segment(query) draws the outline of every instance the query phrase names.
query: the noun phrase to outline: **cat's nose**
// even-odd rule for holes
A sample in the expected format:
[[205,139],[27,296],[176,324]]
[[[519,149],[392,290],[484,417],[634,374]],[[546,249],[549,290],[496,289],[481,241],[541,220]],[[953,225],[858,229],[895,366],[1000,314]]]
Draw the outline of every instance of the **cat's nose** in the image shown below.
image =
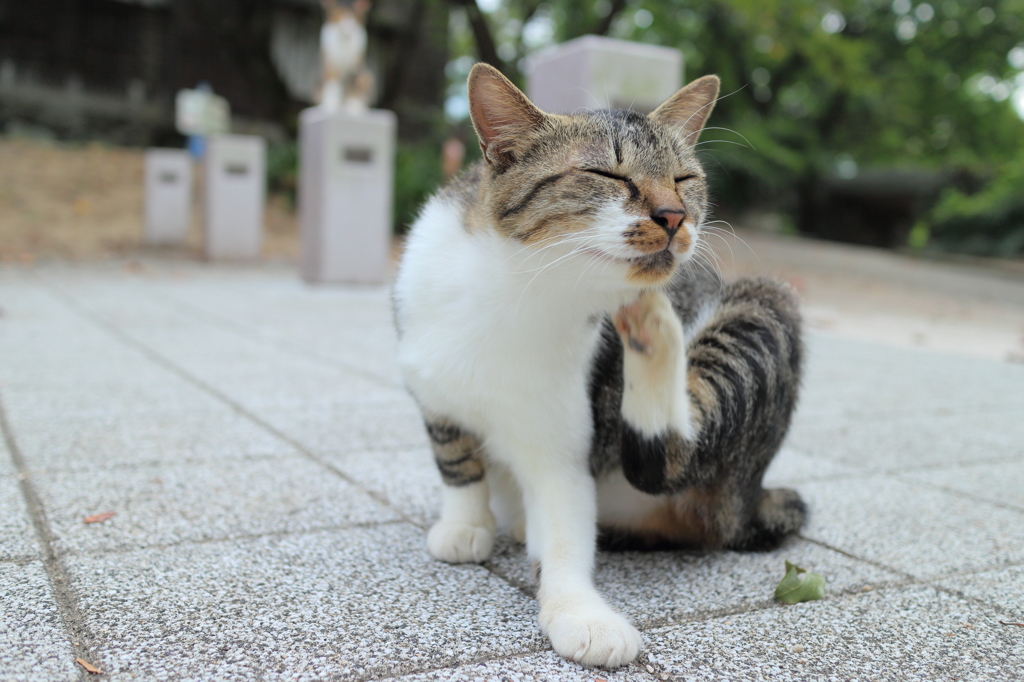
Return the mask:
[[686,216],[685,212],[682,208],[672,207],[660,207],[651,216],[652,220],[666,231],[669,237],[669,241],[672,240]]

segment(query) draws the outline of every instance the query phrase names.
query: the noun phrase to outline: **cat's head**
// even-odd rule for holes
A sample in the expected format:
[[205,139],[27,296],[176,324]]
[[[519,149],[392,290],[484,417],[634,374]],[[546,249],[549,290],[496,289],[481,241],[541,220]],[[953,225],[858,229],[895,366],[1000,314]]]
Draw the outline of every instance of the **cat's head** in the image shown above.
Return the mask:
[[468,85],[471,116],[487,166],[483,210],[494,227],[522,245],[549,252],[554,247],[574,261],[592,266],[591,271],[609,273],[631,285],[644,287],[664,285],[695,250],[700,225],[707,213],[707,190],[704,172],[694,153],[694,146],[718,95],[719,78],[707,75],[688,84],[647,116],[631,111],[591,111],[570,115],[545,114],[493,67],[478,63],[470,73]]

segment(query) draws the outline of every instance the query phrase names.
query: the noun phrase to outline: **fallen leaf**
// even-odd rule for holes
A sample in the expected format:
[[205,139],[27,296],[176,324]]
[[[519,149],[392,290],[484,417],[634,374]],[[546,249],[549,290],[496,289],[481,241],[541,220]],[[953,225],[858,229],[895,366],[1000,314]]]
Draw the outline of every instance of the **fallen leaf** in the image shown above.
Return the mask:
[[116,512],[108,511],[85,517],[82,522],[86,524],[99,523],[105,521],[111,518],[116,515]]
[[783,603],[792,604],[808,601],[822,599],[824,595],[825,579],[819,574],[809,573],[804,569],[785,561],[786,573],[775,590],[775,598]]
[[75,658],[76,662],[84,668],[88,673],[95,674],[103,674],[103,671],[97,668],[81,658]]

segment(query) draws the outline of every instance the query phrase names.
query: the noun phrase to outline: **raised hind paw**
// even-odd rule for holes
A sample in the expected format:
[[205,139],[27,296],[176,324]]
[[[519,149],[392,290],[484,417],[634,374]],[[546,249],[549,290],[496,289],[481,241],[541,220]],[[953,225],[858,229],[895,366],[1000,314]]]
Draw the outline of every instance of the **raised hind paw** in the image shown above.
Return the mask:
[[626,349],[654,359],[660,359],[676,355],[683,346],[684,339],[681,323],[672,306],[671,302],[665,294],[659,291],[643,291],[634,303],[620,307],[614,318],[614,323]]
[[428,551],[436,558],[449,563],[478,563],[490,558],[494,542],[494,528],[442,520],[435,524],[428,533],[427,543]]
[[631,304],[621,307],[616,314],[614,321],[624,347],[623,366],[624,385],[622,415],[631,427],[649,436],[663,433],[670,425],[689,435],[689,411],[686,392],[685,338],[681,322],[666,295],[659,291],[645,291]]
[[550,639],[553,648],[559,655],[587,666],[614,668],[630,663],[638,654],[643,645],[642,636],[626,619],[595,597],[561,597],[542,604],[539,620],[542,629]]

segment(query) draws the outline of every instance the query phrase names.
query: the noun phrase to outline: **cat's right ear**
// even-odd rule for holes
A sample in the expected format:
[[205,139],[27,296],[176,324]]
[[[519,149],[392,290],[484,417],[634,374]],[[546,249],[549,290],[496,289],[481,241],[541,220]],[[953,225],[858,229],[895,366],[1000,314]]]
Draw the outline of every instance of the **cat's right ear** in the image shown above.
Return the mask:
[[514,162],[526,135],[540,127],[547,116],[539,109],[510,81],[492,66],[479,62],[471,70],[468,80],[468,94],[470,113],[484,157],[491,166],[506,167]]
[[650,118],[673,129],[687,145],[695,144],[700,133],[717,100],[720,87],[720,79],[714,75],[706,75],[692,82],[673,95],[650,114]]

